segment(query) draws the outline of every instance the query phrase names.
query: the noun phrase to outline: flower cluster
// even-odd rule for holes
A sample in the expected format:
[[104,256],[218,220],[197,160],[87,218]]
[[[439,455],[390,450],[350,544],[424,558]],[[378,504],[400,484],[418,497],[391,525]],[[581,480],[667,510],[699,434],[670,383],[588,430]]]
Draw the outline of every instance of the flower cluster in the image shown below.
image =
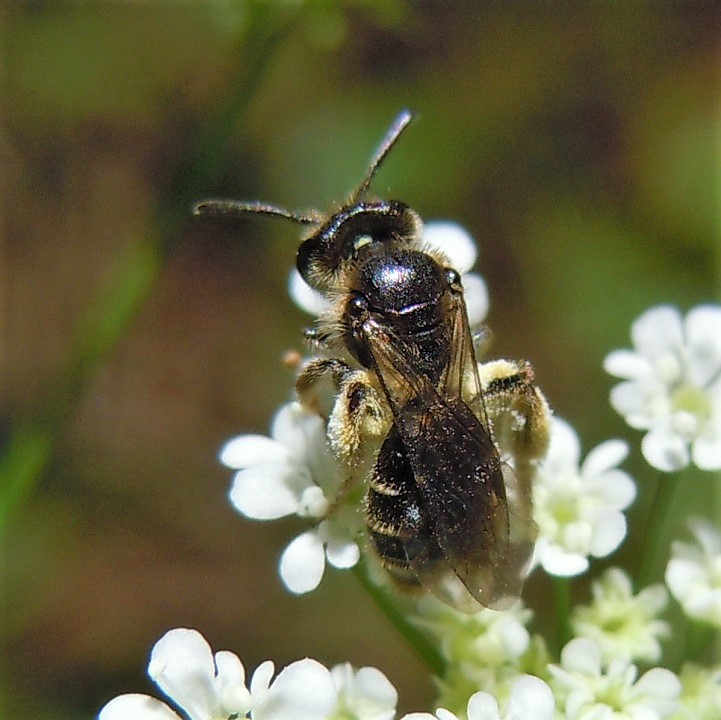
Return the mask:
[[[559,605],[557,625],[568,627],[571,637],[548,642],[530,629],[534,613],[519,600],[507,610],[463,614],[429,596],[413,604],[413,614],[398,619],[414,638],[420,629],[435,648],[445,669],[438,681],[438,710],[408,714],[402,720],[716,720],[721,719],[721,666],[683,662],[678,674],[658,665],[640,673],[637,664],[654,665],[664,662],[664,641],[671,636],[671,623],[663,617],[670,595],[661,583],[634,590],[635,579],[619,567],[608,568],[592,584],[589,604]],[[244,664],[231,651],[214,652],[197,630],[174,629],[161,638],[152,650],[147,672],[170,703],[139,694],[122,695],[105,704],[99,720],[179,720],[226,720],[230,718],[261,720],[394,720],[398,693],[382,672],[372,667],[356,669],[346,662],[329,669],[309,657],[290,664],[276,675],[272,661],[262,662],[247,682]],[[246,517],[264,521],[297,515],[311,526],[288,544],[279,561],[280,576],[291,593],[308,593],[320,584],[326,565],[347,569],[359,563],[364,522],[359,493],[349,492],[349,469],[332,454],[324,421],[292,401],[279,409],[268,436],[242,435],[229,441],[221,450],[220,460],[235,472],[229,500]],[[623,380],[611,391],[611,403],[632,427],[646,431],[640,448],[650,466],[670,473],[692,463],[702,470],[721,469],[721,306],[700,306],[683,318],[674,307],[651,308],[633,323],[631,334],[634,349],[613,351],[605,360],[606,371]],[[544,570],[544,581],[565,588],[566,579],[588,572],[593,558],[605,558],[619,548],[628,533],[625,512],[636,498],[637,484],[620,466],[630,450],[623,440],[606,440],[582,458],[580,438],[568,421],[553,418],[548,456],[537,464],[533,489],[533,511],[539,534],[530,568]],[[721,531],[708,521],[691,522],[694,543],[673,542],[665,576],[666,586],[688,618],[721,629]],[[481,277],[469,272],[477,257],[474,243],[459,226],[440,223],[427,225],[423,241],[442,250],[462,274],[471,325],[478,327],[488,311],[487,289]],[[316,315],[326,312],[328,302],[293,273],[288,286],[298,306]],[[651,518],[648,533],[665,526],[661,519]]]
[[415,623],[429,631],[446,662],[447,670],[440,685],[439,704],[461,714],[470,695],[480,688],[503,700],[509,699],[512,686],[522,672],[536,672],[544,669],[548,658],[543,645],[534,644],[527,628],[533,613],[519,601],[503,612],[487,609],[471,614],[462,613],[431,597],[425,597],[416,607]]
[[569,577],[581,574],[589,568],[588,556],[605,557],[618,548],[626,534],[626,519],[622,512],[633,502],[636,492],[635,485],[629,475],[616,466],[626,458],[628,450],[627,444],[619,440],[606,441],[591,451],[580,465],[580,444],[576,431],[566,422],[555,416],[553,420],[550,444],[547,456],[538,469],[534,485],[534,516],[540,531],[532,564],[541,566],[550,575]]
[[570,624],[577,637],[586,637],[596,642],[605,663],[615,658],[622,658],[651,663],[661,661],[662,651],[660,640],[670,636],[670,625],[658,617],[667,607],[668,595],[662,584],[647,587],[634,596],[631,580],[627,574],[619,568],[611,567],[593,585],[593,602],[588,606],[578,605],[574,609]]
[[560,664],[550,666],[556,698],[562,706],[567,720],[581,720],[587,718],[617,718],[621,720],[640,718],[655,720],[668,717],[678,709],[681,689],[680,681],[674,673],[664,668],[656,667],[638,677],[637,667],[623,657],[604,663],[600,648],[589,638],[576,638],[568,643],[562,651]]
[[675,307],[661,306],[648,310],[633,323],[631,333],[634,350],[617,350],[608,355],[604,363],[606,371],[624,381],[612,389],[611,403],[632,427],[646,431],[641,448],[647,463],[660,470],[670,472],[685,468],[690,461],[703,470],[721,470],[721,307],[707,305],[693,308],[684,319]]
[[[191,629],[179,628],[167,632],[154,646],[148,668],[148,675],[189,720],[223,720],[230,717],[251,718],[255,720],[323,720],[333,718],[357,718],[365,720],[393,720],[398,693],[380,670],[368,667],[355,670],[348,664],[335,666],[330,671],[318,662],[307,658],[290,664],[276,676],[273,663],[267,660],[257,668],[247,685],[244,666],[237,656],[225,650],[214,654],[201,633]],[[178,720],[179,716],[166,703],[146,695],[129,694],[115,697],[100,711],[99,720]]]
[[281,558],[280,573],[287,588],[295,593],[304,593],[316,588],[322,579],[326,562],[338,568],[354,567],[361,555],[356,539],[363,528],[358,508],[347,504],[326,518],[328,507],[338,493],[342,483],[342,470],[328,448],[324,425],[318,416],[308,413],[296,401],[281,407],[273,422],[270,437],[255,435],[243,435],[230,440],[222,449],[220,455],[221,463],[236,471],[229,495],[231,503],[246,517],[263,520],[277,519],[293,514],[316,521],[315,526],[297,537],[288,545]]
[[[555,703],[551,689],[544,681],[537,677],[529,675],[521,675],[516,680],[510,692],[506,712],[501,716],[497,700],[491,694],[482,691],[475,693],[470,697],[465,714],[468,720],[525,720],[529,718],[536,720],[550,720],[554,717]],[[432,715],[428,713],[415,713],[405,716],[404,720],[459,720],[459,716],[441,707]]]

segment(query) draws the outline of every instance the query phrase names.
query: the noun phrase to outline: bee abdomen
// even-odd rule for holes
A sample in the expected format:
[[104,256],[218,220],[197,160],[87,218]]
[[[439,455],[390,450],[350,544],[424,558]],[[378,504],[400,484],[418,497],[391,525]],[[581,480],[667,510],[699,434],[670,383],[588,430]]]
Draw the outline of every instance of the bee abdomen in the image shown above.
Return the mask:
[[370,540],[384,567],[395,580],[404,585],[419,585],[419,580],[413,568],[414,559],[421,556],[427,559],[442,556],[432,532],[406,451],[395,427],[392,427],[380,450],[372,473],[366,498],[366,522]]

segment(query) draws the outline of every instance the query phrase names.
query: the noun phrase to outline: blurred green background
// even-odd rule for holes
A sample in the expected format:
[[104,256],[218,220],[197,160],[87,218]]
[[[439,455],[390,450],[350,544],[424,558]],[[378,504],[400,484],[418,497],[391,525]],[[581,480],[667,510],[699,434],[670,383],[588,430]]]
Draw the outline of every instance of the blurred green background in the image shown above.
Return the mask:
[[[302,348],[300,329],[309,322],[287,297],[284,284],[297,246],[297,227],[260,218],[232,224],[190,217],[191,202],[211,195],[258,199],[292,208],[327,207],[353,189],[395,114],[405,106],[420,114],[377,175],[376,192],[406,201],[426,218],[456,219],[480,242],[479,267],[491,290],[492,355],[530,359],[555,410],[578,427],[586,450],[607,437],[632,434],[606,403],[612,381],[600,368],[607,351],[628,345],[629,323],[645,308],[665,301],[688,307],[720,296],[721,5],[715,2],[508,3],[504,2],[216,2],[203,3],[7,3],[0,11],[4,63],[0,144],[3,219],[1,440],[0,516],[3,526],[2,698],[5,718],[87,718],[118,692],[153,691],[144,674],[151,644],[170,626],[197,626],[216,649],[234,649],[250,669],[269,657],[279,666],[309,654],[328,665],[345,660],[382,668],[400,691],[402,710],[428,708],[434,694],[424,669],[366,598],[351,574],[331,571],[317,592],[297,599],[285,593],[276,574],[277,557],[300,523],[251,523],[233,512],[225,499],[231,476],[215,460],[223,440],[242,431],[265,432],[276,407],[290,397],[292,377],[279,361],[286,350]],[[643,534],[643,486],[628,545],[611,560],[632,562],[635,541]],[[533,577],[527,596],[543,626],[546,580]],[[636,447],[627,466],[643,474]]]

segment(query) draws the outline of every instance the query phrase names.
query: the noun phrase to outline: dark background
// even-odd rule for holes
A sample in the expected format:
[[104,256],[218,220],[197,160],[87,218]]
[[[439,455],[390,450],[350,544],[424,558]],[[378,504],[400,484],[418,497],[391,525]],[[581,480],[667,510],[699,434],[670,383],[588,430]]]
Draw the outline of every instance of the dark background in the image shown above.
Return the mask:
[[[231,476],[215,460],[222,441],[239,432],[266,432],[274,410],[290,397],[292,378],[279,362],[286,349],[302,349],[300,330],[309,321],[288,299],[284,283],[297,246],[297,229],[286,223],[259,218],[233,224],[190,218],[191,201],[214,195],[258,199],[292,208],[327,207],[353,189],[393,117],[406,105],[420,113],[377,176],[376,192],[404,200],[426,217],[458,220],[480,243],[479,267],[490,287],[494,355],[530,359],[556,412],[578,427],[586,450],[608,437],[627,436],[636,444],[628,467],[643,474],[635,435],[607,405],[611,379],[600,368],[606,352],[627,345],[630,322],[648,306],[669,301],[685,309],[720,295],[721,5],[711,2],[506,3],[384,2],[217,3],[125,4],[9,3],[0,12],[4,63],[0,141],[3,294],[0,417],[5,607],[2,694],[8,718],[89,718],[110,696],[129,691],[154,692],[144,674],[151,644],[170,626],[197,626],[216,649],[233,649],[251,670],[268,657],[279,667],[308,654],[328,665],[345,660],[380,667],[400,691],[402,710],[430,708],[434,691],[424,669],[363,594],[351,573],[329,572],[318,591],[300,599],[286,594],[276,574],[277,557],[301,523],[252,523],[235,514],[225,498]],[[546,620],[547,580],[534,576],[528,594],[541,628]],[[615,561],[629,563],[642,528],[639,523]],[[631,520],[643,514],[644,488]]]

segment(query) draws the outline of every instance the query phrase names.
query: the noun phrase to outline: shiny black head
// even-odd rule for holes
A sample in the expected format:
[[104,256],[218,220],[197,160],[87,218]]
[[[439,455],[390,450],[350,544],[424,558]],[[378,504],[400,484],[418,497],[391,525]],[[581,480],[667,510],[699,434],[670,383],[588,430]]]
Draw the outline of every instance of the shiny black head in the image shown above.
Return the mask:
[[374,244],[386,246],[390,243],[407,244],[419,239],[423,224],[416,212],[400,201],[379,201],[375,202],[360,202],[344,207],[329,218],[326,222],[301,244],[297,256],[297,268],[302,277],[310,286],[322,291],[332,289],[337,286],[348,263],[356,259],[361,249]]

